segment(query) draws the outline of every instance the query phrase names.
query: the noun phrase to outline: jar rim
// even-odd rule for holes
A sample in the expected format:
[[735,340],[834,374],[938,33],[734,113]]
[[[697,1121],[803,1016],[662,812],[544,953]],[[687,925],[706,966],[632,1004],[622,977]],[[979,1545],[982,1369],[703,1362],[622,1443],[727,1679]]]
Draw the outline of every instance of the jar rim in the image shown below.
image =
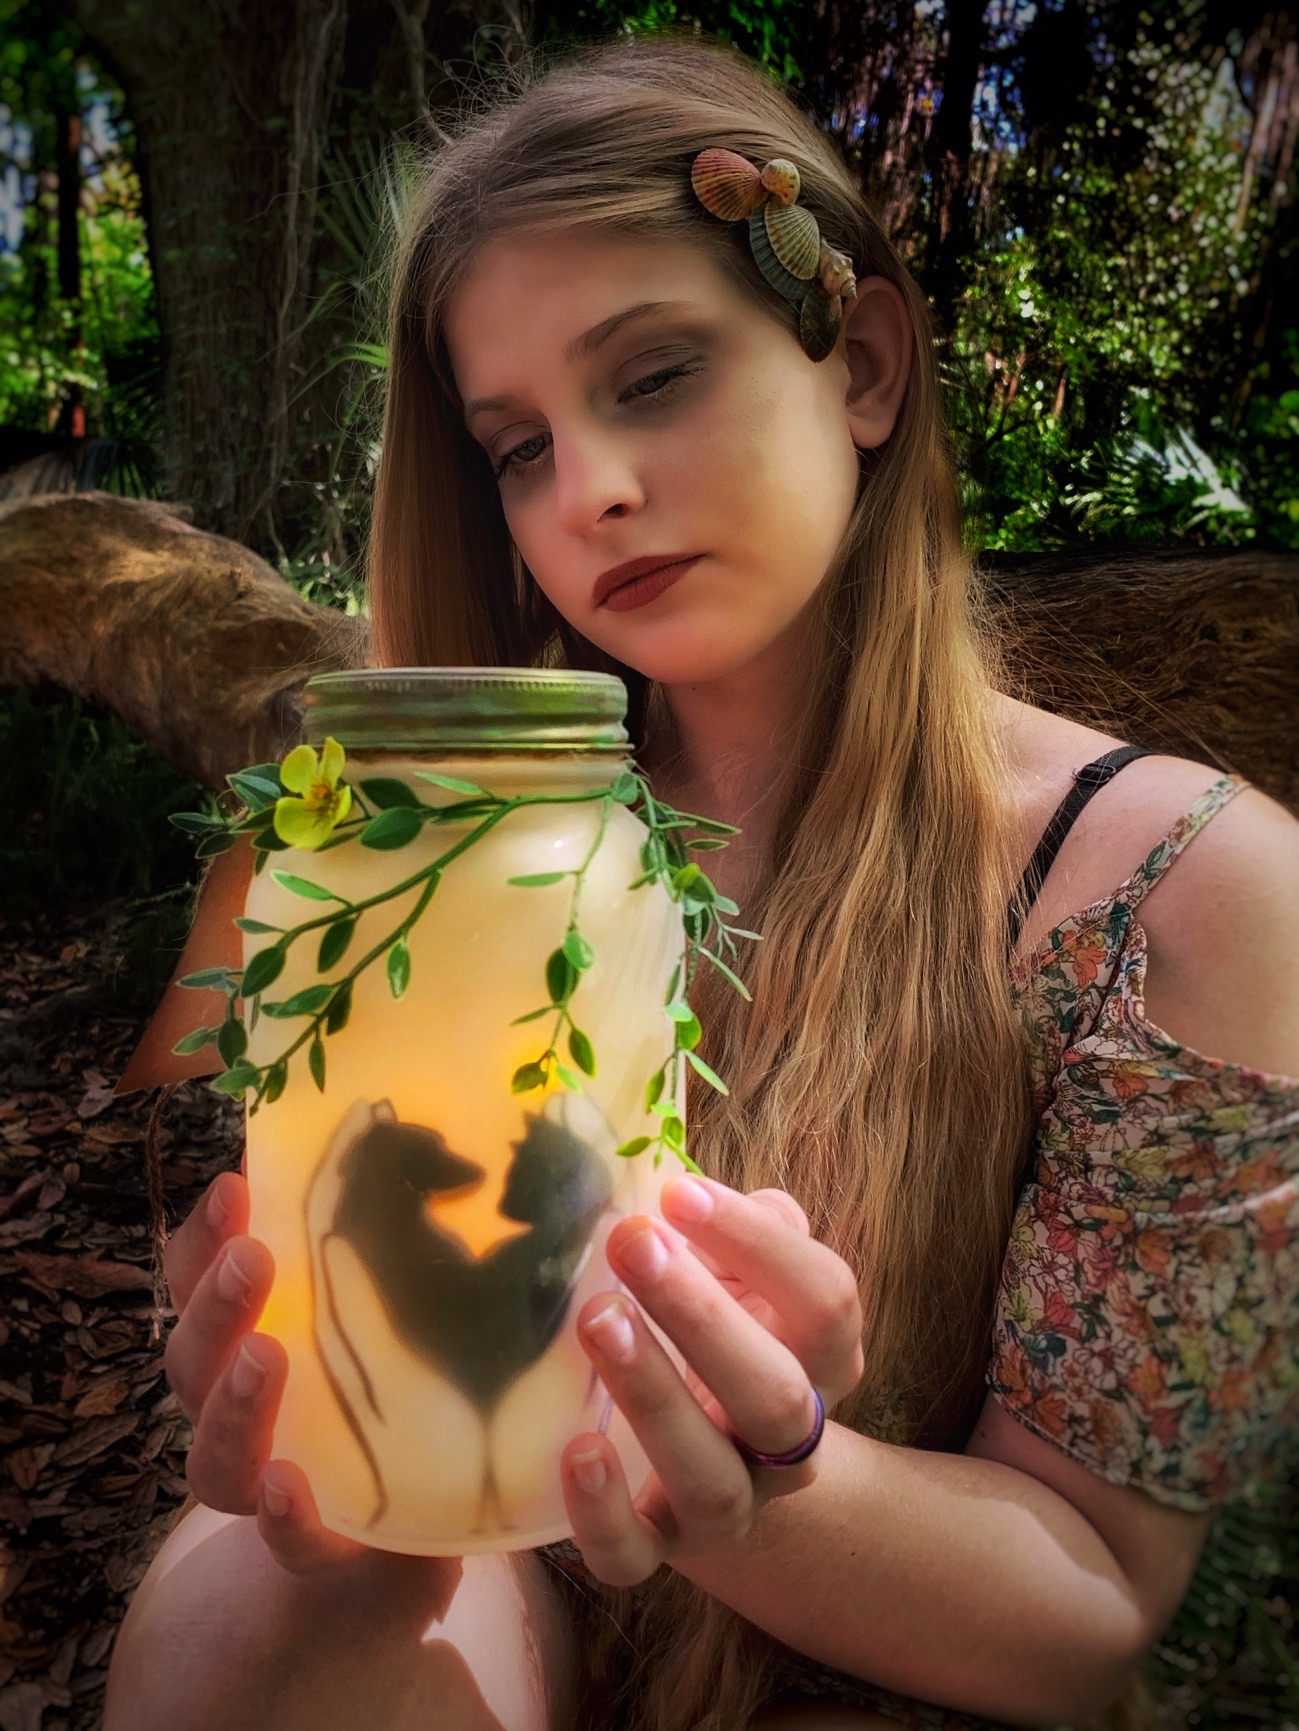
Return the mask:
[[587,750],[625,755],[629,742],[624,724],[628,695],[622,680],[610,674],[580,670],[517,667],[405,667],[333,671],[311,678],[304,689],[306,739],[318,747],[329,735],[351,750],[491,749],[500,750]]

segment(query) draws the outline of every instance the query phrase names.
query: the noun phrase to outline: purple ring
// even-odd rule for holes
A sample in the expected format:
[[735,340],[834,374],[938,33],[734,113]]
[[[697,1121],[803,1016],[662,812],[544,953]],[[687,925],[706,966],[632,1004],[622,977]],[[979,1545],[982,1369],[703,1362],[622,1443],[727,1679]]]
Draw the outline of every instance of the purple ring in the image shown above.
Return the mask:
[[753,1464],[771,1468],[778,1468],[796,1465],[810,1456],[821,1440],[825,1423],[825,1411],[823,1401],[818,1390],[813,1387],[816,1415],[812,1428],[807,1438],[793,1449],[780,1454],[769,1454],[753,1449],[731,1431],[730,1438],[735,1447],[745,1460]]

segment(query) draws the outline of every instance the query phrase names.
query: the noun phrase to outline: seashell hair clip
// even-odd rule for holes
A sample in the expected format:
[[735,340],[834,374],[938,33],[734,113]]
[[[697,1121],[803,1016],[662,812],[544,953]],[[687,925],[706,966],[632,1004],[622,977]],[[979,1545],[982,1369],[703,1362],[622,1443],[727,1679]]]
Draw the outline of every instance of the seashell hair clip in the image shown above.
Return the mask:
[[850,258],[823,241],[813,214],[797,203],[802,181],[797,166],[784,158],[771,159],[761,169],[734,151],[710,147],[697,154],[691,166],[691,185],[696,196],[708,212],[726,222],[747,221],[750,245],[758,267],[770,285],[799,308],[800,341],[812,361],[825,360],[835,347],[845,303],[856,294],[856,281]]

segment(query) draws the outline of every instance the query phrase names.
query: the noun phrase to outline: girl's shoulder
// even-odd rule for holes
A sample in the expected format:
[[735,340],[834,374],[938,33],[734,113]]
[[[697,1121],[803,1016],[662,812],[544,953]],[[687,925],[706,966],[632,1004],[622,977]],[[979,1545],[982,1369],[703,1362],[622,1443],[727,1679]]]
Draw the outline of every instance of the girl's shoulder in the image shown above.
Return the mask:
[[[1014,968],[1021,974],[1057,968],[1061,946],[1082,932],[1095,941],[1141,940],[1144,1016],[1172,1039],[1225,1060],[1283,1076],[1299,1076],[1299,819],[1264,792],[1204,761],[1160,754],[1131,762],[1087,802],[1061,848],[1017,943]],[[1012,719],[1012,794],[1023,864],[1030,856],[1050,817],[1073,783],[1072,771],[1126,741],[1018,704]]]

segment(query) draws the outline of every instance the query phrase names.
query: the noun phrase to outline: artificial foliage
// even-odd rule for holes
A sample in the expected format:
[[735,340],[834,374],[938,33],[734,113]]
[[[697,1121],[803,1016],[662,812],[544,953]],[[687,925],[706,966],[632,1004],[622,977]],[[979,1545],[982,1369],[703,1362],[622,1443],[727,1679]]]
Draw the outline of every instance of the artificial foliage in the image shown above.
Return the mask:
[[[580,920],[583,889],[615,806],[627,807],[646,827],[634,890],[657,883],[680,909],[683,951],[669,982],[663,1013],[673,1027],[672,1055],[645,1081],[645,1108],[659,1120],[657,1132],[625,1141],[616,1152],[629,1158],[651,1150],[656,1168],[667,1151],[693,1172],[679,1105],[683,1064],[722,1094],[727,1085],[697,1052],[703,1030],[689,999],[701,964],[718,972],[745,999],[750,994],[733,966],[739,941],[758,936],[729,922],[739,907],[719,892],[691,853],[725,846],[735,827],[674,809],[656,797],[635,767],[623,766],[606,786],[573,793],[499,795],[475,782],[429,770],[416,771],[418,779],[453,798],[440,804],[424,800],[407,780],[376,775],[349,782],[344,749],[330,737],[318,754],[309,744],[297,747],[279,764],[256,764],[228,778],[238,809],[174,814],[171,822],[197,838],[199,857],[213,857],[246,837],[254,852],[254,871],[267,869],[281,888],[312,906],[309,915],[288,928],[241,916],[236,923],[247,934],[268,939],[241,970],[208,968],[182,978],[181,986],[225,992],[228,1007],[221,1023],[192,1030],[174,1049],[184,1055],[214,1045],[225,1067],[210,1084],[219,1092],[247,1102],[250,1113],[280,1098],[299,1053],[319,1090],[327,1085],[326,1039],[348,1025],[357,977],[382,963],[393,998],[403,997],[411,979],[410,934],[433,900],[444,874],[510,815],[527,807],[597,805],[599,812],[594,838],[582,862],[573,869],[512,876],[510,884],[523,891],[572,882],[566,922],[544,964],[541,1006],[523,1010],[513,1024],[545,1023],[545,1045],[512,1074],[512,1091],[522,1095],[558,1086],[578,1093],[599,1062],[590,1035],[574,1020],[573,996],[596,956]],[[438,854],[368,897],[352,900],[307,877],[269,864],[289,848],[322,853],[351,844],[384,853],[402,851],[430,830],[454,836]],[[283,999],[271,995],[295,944],[316,944],[316,971],[326,975],[348,957],[362,915],[414,897],[407,910],[337,978],[308,986]],[[261,1016],[290,1024],[277,1056],[258,1066],[248,1056],[248,1034]]]

